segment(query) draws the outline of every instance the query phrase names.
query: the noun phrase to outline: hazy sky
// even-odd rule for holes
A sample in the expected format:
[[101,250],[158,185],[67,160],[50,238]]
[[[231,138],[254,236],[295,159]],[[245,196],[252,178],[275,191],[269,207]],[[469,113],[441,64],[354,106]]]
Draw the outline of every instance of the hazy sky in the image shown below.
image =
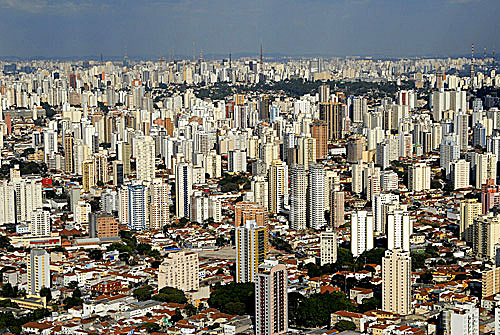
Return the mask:
[[122,56],[126,46],[130,56],[168,56],[174,47],[176,54],[190,55],[203,49],[204,54],[257,53],[262,40],[265,53],[279,53],[291,55],[317,54],[340,55],[376,55],[390,56],[427,55],[450,56],[469,54],[472,42],[482,56],[484,46],[490,52],[495,47],[500,54],[500,0],[244,0],[0,0],[0,56],[32,57],[36,56],[57,57],[100,55],[109,56]]

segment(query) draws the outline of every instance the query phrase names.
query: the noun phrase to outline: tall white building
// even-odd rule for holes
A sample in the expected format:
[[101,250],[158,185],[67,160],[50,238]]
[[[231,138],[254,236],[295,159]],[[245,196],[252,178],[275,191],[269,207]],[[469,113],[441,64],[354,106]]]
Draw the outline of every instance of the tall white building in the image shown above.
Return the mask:
[[46,251],[42,249],[31,249],[30,253],[27,257],[27,281],[28,287],[27,294],[30,295],[39,296],[41,288],[51,288],[50,267],[50,254]]
[[351,251],[354,257],[357,257],[366,251],[373,249],[374,244],[373,235],[373,216],[366,211],[360,211],[354,212],[351,216]]
[[457,141],[456,136],[452,135],[449,135],[442,138],[442,141],[440,147],[440,167],[446,171],[446,176],[449,176],[450,172],[450,164],[451,162],[460,158],[460,147]]
[[38,236],[50,236],[51,228],[50,213],[41,209],[36,209],[38,210],[33,211],[31,220],[29,223],[29,228],[31,235]]
[[325,187],[325,171],[323,165],[319,164],[311,164],[309,170],[308,197],[308,211],[309,227],[314,229],[318,229],[326,224],[325,217],[325,197],[324,193]]
[[483,154],[478,154],[476,159],[476,188],[480,189],[482,185],[486,184],[487,180],[492,179],[496,181],[497,177],[497,161],[498,159],[496,155],[490,152]]
[[242,150],[235,150],[233,151],[229,151],[228,156],[228,171],[231,172],[247,172],[247,155],[246,151]]
[[352,192],[358,194],[362,193],[363,189],[363,166],[364,166],[362,162],[357,162],[359,163],[353,164],[351,165],[352,171],[352,184],[351,182],[352,188]]
[[15,202],[15,189],[13,185],[6,180],[1,180],[0,183],[0,224],[12,223],[16,223]]
[[286,334],[288,331],[288,276],[286,266],[275,261],[269,260],[259,266],[255,284],[255,304],[256,308],[255,321],[255,335],[275,335]]
[[18,223],[22,222],[26,222],[31,220],[33,211],[42,208],[42,191],[41,178],[14,178],[12,182],[15,189],[15,198],[16,218]]
[[387,214],[389,215],[387,216],[388,234],[388,249],[391,250],[399,249],[405,252],[410,252],[410,239],[412,232],[412,226],[409,214],[406,210],[395,210]]
[[307,177],[305,169],[303,165],[295,164],[291,166],[290,177],[291,198],[290,199],[290,228],[294,230],[301,230],[306,228],[306,211]]
[[155,177],[155,160],[156,156],[155,151],[155,144],[154,139],[150,136],[142,136],[137,138],[136,168],[137,174],[137,180],[142,181],[152,181]]
[[463,159],[454,161],[450,164],[451,176],[455,191],[456,190],[470,187],[469,178],[470,166],[470,162]]
[[468,145],[468,141],[469,135],[468,137],[469,124],[468,120],[469,116],[466,112],[462,112],[455,114],[454,126],[458,141],[461,150],[467,150]]
[[472,303],[456,303],[453,307],[443,311],[441,315],[443,331],[448,334],[459,335],[479,335],[479,309]]
[[320,262],[321,266],[328,264],[334,264],[337,260],[337,232],[331,229],[326,230],[328,231],[321,232],[320,237]]
[[259,265],[263,263],[267,256],[268,250],[268,234],[266,226],[258,226],[255,220],[247,220],[244,225],[237,227],[235,231],[236,247],[236,282],[254,282]]
[[399,195],[395,194],[387,193],[381,193],[376,196],[373,204],[373,213],[375,222],[374,225],[374,231],[378,233],[386,233],[386,219],[387,213],[383,205],[388,205],[390,204],[395,206],[399,206]]
[[176,215],[181,218],[184,217],[189,217],[190,210],[190,206],[191,198],[193,190],[192,186],[193,182],[193,169],[190,163],[181,163],[177,165],[176,174]]
[[413,192],[420,192],[425,191],[430,189],[431,172],[431,168],[424,163],[415,163],[409,168],[408,175],[408,185],[409,190]]

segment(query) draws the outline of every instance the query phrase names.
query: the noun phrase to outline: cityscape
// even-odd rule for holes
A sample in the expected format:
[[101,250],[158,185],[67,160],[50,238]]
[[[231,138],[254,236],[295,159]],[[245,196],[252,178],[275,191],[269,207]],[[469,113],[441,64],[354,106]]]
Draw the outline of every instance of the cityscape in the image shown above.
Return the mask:
[[[500,335],[500,72],[495,49],[498,39],[484,32],[491,44],[463,41],[450,52],[443,46],[408,55],[413,49],[363,51],[350,56],[347,44],[335,53],[325,47],[303,52],[304,41],[297,41],[297,52],[287,54],[275,46],[293,39],[294,31],[286,31],[283,38],[262,36],[252,52],[244,51],[246,44],[221,50],[222,42],[212,35],[214,47],[197,37],[175,49],[175,40],[156,57],[157,46],[139,50],[137,41],[111,50],[97,37],[104,53],[89,49],[85,55],[62,40],[45,50],[28,38],[13,44],[0,36],[0,107],[0,334],[56,335],[139,334],[168,335],[355,335]],[[97,6],[95,2],[0,1],[0,18],[68,15],[74,17]],[[181,6],[185,1],[147,1],[141,7]],[[477,10],[480,1],[461,0],[447,3]],[[199,12],[221,10],[221,20],[226,14],[215,0],[213,6],[201,5]],[[103,2],[101,16],[111,8],[121,15],[118,3]],[[293,3],[284,11],[296,16],[301,5]],[[27,21],[25,29],[52,29],[53,22],[34,28]],[[193,23],[211,29],[197,14],[192,16]],[[322,0],[309,2],[316,12]],[[220,30],[220,38],[226,40],[229,32]],[[72,39],[87,41],[67,30]],[[123,1],[127,10],[136,5]],[[53,30],[54,37],[67,33]],[[369,8],[371,1],[358,1]]]

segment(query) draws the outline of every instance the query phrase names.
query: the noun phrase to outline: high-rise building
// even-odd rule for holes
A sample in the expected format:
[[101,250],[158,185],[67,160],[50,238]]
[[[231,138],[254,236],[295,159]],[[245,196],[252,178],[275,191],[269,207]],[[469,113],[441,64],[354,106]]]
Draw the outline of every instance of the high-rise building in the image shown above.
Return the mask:
[[440,147],[440,167],[446,171],[447,178],[450,174],[450,164],[451,162],[460,158],[460,147],[457,143],[456,136],[450,135],[443,137]]
[[158,290],[159,290],[165,287],[172,287],[186,292],[193,291],[197,291],[199,288],[199,278],[200,274],[199,267],[199,258],[196,252],[179,251],[170,253],[167,256],[159,267],[158,278]]
[[103,238],[114,237],[119,236],[119,230],[118,223],[114,216],[103,212],[96,213],[90,213],[89,218],[89,236],[92,238]]
[[149,209],[150,219],[149,218],[150,229],[155,230],[160,230],[169,223],[169,201],[170,185],[164,182],[160,179],[155,178],[149,187],[150,195]]
[[267,257],[268,249],[268,234],[266,226],[258,226],[255,220],[247,220],[243,226],[237,227],[235,232],[236,248],[236,282],[255,282],[258,266],[262,264]]
[[274,214],[279,213],[284,207],[287,202],[288,192],[288,170],[287,165],[283,162],[279,160],[273,160],[268,171],[268,185],[269,189],[268,193],[269,199],[268,203],[269,207],[269,213]]
[[479,335],[479,308],[476,307],[474,303],[455,303],[451,308],[447,308],[441,312],[439,326],[441,334],[464,335]]
[[344,225],[345,221],[345,192],[332,190],[330,200],[331,198],[330,213],[330,225],[336,228]]
[[428,167],[425,163],[415,163],[409,168],[408,175],[408,187],[410,191],[415,192],[420,192],[425,191],[430,189],[431,170],[429,165]]
[[453,161],[450,165],[451,178],[455,189],[456,190],[470,187],[469,178],[470,166],[470,162],[463,159]]
[[481,295],[482,299],[489,297],[495,296],[496,294],[500,293],[500,267],[494,267],[490,269],[486,269],[482,271],[482,276]]
[[16,200],[15,193],[15,187],[10,183],[6,180],[0,180],[0,224],[12,223],[16,223],[15,200]]
[[94,161],[92,160],[87,160],[83,162],[82,175],[82,188],[85,193],[89,192],[91,188],[95,186],[95,178]]
[[148,225],[148,212],[146,188],[144,185],[137,184],[135,185],[127,185],[122,188],[119,193],[119,219],[121,223],[127,225],[128,228],[132,230],[144,230]]
[[184,217],[189,217],[190,209],[191,196],[193,191],[192,187],[193,181],[193,169],[191,164],[187,163],[181,163],[177,165],[176,174],[176,215],[181,218]]
[[396,313],[402,315],[406,315],[410,314],[411,302],[411,259],[410,254],[411,253],[396,249],[394,250],[387,250],[382,261],[382,308],[384,311]]
[[64,142],[65,162],[65,166],[64,171],[67,173],[73,173],[74,169],[73,152],[73,144],[74,146],[73,136],[70,134],[66,134],[64,138]]
[[490,152],[483,154],[478,154],[476,164],[476,188],[481,190],[481,186],[487,183],[487,181],[491,179],[496,181],[497,177],[497,156]]
[[412,232],[412,224],[410,220],[410,217],[408,212],[404,210],[395,210],[388,213],[387,217],[388,235],[388,250],[393,250],[398,249],[406,252],[410,252],[410,239]]
[[325,189],[325,173],[324,166],[320,164],[312,164],[309,170],[307,202],[308,202],[307,208],[308,216],[309,227],[315,229],[320,229],[325,223],[325,197],[324,193]]
[[107,158],[108,154],[104,152],[99,152],[94,155],[94,176],[96,184],[100,183],[105,184],[109,181],[108,166],[108,162]]
[[28,295],[39,296],[41,288],[51,288],[50,265],[50,254],[46,251],[42,249],[31,249],[30,253],[27,257],[27,282],[28,286],[27,293]]
[[461,150],[467,150],[468,146],[468,137],[469,139],[468,132],[469,128],[468,124],[469,116],[467,113],[463,112],[458,112],[460,113],[455,114],[455,118],[454,122],[455,132],[457,136],[458,142],[459,145]]
[[29,178],[13,177],[11,173],[11,184],[13,185],[15,192],[15,210],[17,223],[25,222],[31,220],[33,211],[42,208],[42,189],[41,178],[33,177],[35,178]]
[[494,261],[495,257],[495,245],[500,242],[500,215],[495,215],[491,212],[486,215],[480,215],[473,219],[473,248],[474,255],[483,259]]
[[235,227],[238,227],[244,225],[246,221],[251,220],[255,220],[258,227],[259,226],[263,226],[268,227],[268,220],[269,216],[267,210],[262,206],[255,202],[239,202],[235,204]]
[[150,136],[142,136],[137,139],[136,169],[137,171],[137,179],[140,181],[152,181],[153,178],[155,178],[155,144],[154,139]]
[[294,230],[301,230],[306,228],[307,218],[306,212],[307,186],[307,177],[305,169],[303,165],[293,164],[290,170],[290,185],[291,189],[290,208],[290,228]]
[[255,315],[255,335],[273,335],[286,334],[288,331],[288,275],[285,265],[280,264],[276,261],[267,261],[259,266],[256,276],[255,287],[255,304],[256,308]]
[[37,209],[32,212],[31,220],[29,223],[29,228],[31,235],[38,236],[50,236],[51,231],[51,227],[50,214],[49,212],[42,209]]
[[351,251],[354,257],[357,257],[366,251],[373,249],[374,244],[373,235],[373,216],[366,211],[360,211],[354,212],[351,216]]
[[124,179],[124,165],[122,161],[121,161],[115,160],[117,161],[113,161],[112,165],[113,175],[113,185],[118,187],[122,185],[123,185]]
[[311,129],[311,133],[312,137],[316,140],[316,160],[325,158],[328,154],[328,128],[326,122],[317,120],[312,123]]
[[477,199],[465,199],[460,202],[460,238],[468,243],[472,243],[473,237],[473,227],[474,219],[478,216],[482,214],[482,208],[481,203],[478,202]]
[[335,103],[330,101],[331,102],[319,103],[320,120],[327,122],[328,137],[328,141],[332,141],[340,139],[342,136],[342,123],[341,106],[339,103]]
[[321,103],[325,103],[330,101],[330,86],[327,84],[323,84],[319,86],[319,102]]
[[326,264],[334,264],[337,260],[337,234],[335,230],[330,228],[326,230],[328,231],[321,232],[320,237],[320,265],[322,266]]
[[362,193],[363,189],[363,172],[364,164],[361,162],[354,164],[353,163],[351,167],[352,171],[352,181],[351,185],[352,189],[352,192],[358,194]]
[[317,143],[315,138],[308,136],[302,136],[298,138],[297,157],[296,163],[303,165],[306,171],[309,170],[309,166],[316,162]]
[[247,172],[247,155],[246,151],[242,150],[236,150],[232,151],[228,151],[228,172]]

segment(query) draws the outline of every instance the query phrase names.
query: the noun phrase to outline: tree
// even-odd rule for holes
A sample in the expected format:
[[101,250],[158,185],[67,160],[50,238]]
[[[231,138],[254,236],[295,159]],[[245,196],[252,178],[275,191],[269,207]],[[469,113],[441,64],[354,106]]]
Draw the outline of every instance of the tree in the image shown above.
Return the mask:
[[333,328],[334,328],[340,332],[347,330],[354,330],[356,329],[356,325],[353,322],[345,320],[340,320],[335,324]]
[[88,251],[88,257],[96,261],[98,260],[102,260],[103,256],[103,254],[102,250],[98,249],[92,249]]
[[150,322],[147,323],[142,326],[146,329],[146,331],[149,333],[155,332],[159,331],[161,327],[156,323]]
[[170,321],[175,324],[177,322],[184,319],[184,317],[181,312],[179,308],[178,307],[175,311],[175,313],[171,318],[170,316]]
[[350,301],[343,292],[336,292],[330,293],[328,292],[323,294],[317,293],[305,298],[300,302],[296,312],[296,325],[304,327],[319,327],[328,325],[330,320],[330,315],[336,311],[343,310],[353,311],[354,307]]
[[7,284],[3,284],[1,290],[0,295],[3,297],[10,297],[14,298],[17,297],[17,293],[10,283],[5,283]]
[[187,298],[185,296],[184,292],[178,289],[171,287],[164,287],[159,291],[160,292],[152,297],[155,300],[163,302],[169,302],[183,304],[187,302]]
[[237,315],[241,315],[245,314],[245,309],[246,311],[245,305],[244,303],[238,302],[228,302],[224,307],[225,311],[229,314]]
[[368,311],[375,310],[381,308],[381,300],[375,297],[371,297],[373,298],[365,299],[364,299],[362,304],[358,306],[359,310],[360,313],[364,313]]
[[48,302],[53,299],[52,298],[52,297],[50,288],[44,287],[42,287],[40,291],[40,296],[42,297],[46,297],[47,302]]
[[[216,308],[225,313],[233,314],[235,312],[243,312],[243,314],[254,315],[255,311],[254,304],[255,306],[254,297],[255,297],[254,290],[254,283],[233,283],[235,282],[225,285],[216,284],[213,289],[208,300],[209,307]],[[241,305],[228,304],[231,303],[238,303],[238,302],[243,304],[246,308],[242,311],[240,308]]]
[[133,291],[133,296],[139,301],[143,301],[150,300],[152,296],[153,288],[153,287],[149,285],[145,285]]
[[6,249],[10,247],[11,247],[10,239],[6,236],[2,235],[0,237],[0,249]]
[[195,306],[191,304],[187,304],[184,309],[188,317],[192,316],[197,314],[197,310]]

